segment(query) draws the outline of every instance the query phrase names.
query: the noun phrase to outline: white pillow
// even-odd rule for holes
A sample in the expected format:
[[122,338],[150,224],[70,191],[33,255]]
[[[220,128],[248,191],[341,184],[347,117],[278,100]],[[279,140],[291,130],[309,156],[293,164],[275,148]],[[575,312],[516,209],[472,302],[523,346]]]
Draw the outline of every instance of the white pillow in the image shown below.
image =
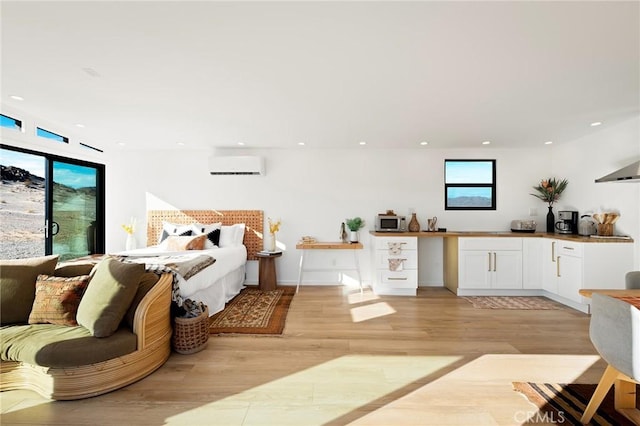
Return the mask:
[[220,230],[223,223],[220,222],[212,224],[205,224],[195,223],[191,224],[191,228],[194,235],[201,235],[206,234],[207,238],[205,242],[205,249],[215,248],[219,247],[219,243],[221,231]]
[[162,243],[168,236],[191,236],[193,233],[192,229],[192,225],[174,224],[169,222],[163,221],[163,226],[162,230],[159,235],[158,244]]
[[222,226],[221,229],[219,244],[219,247],[225,247],[242,245],[243,244],[245,229],[245,224],[236,224],[229,226]]

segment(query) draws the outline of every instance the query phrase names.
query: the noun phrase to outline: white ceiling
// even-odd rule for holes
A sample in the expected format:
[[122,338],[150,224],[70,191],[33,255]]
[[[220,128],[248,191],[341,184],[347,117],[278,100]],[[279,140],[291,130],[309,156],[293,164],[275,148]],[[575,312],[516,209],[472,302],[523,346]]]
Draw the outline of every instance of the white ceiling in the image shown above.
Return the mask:
[[[551,140],[558,144],[598,130],[589,124],[598,120],[609,126],[640,113],[640,2],[191,2],[17,2],[1,1],[2,48],[1,103],[74,130],[93,145],[107,150],[121,141],[132,147],[175,148],[178,141],[190,148],[237,146],[238,141],[249,147],[293,147],[302,141],[309,147],[356,147],[361,140],[374,147],[420,148],[419,141],[429,141],[429,147],[478,147],[482,141],[490,140],[493,147],[534,147]],[[9,95],[23,96],[24,102],[11,99]]]

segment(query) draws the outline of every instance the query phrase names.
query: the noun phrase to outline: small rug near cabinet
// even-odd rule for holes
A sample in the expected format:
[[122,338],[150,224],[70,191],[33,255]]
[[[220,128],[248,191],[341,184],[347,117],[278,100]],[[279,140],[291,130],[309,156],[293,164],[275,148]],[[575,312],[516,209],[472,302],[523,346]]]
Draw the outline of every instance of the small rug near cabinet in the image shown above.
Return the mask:
[[283,331],[289,306],[295,293],[295,287],[281,287],[275,290],[266,291],[250,288],[246,288],[226,305],[224,310],[210,317],[210,334],[234,333],[245,334],[281,334]]
[[[597,385],[593,384],[553,384],[545,383],[513,382],[514,390],[521,393],[538,408],[538,412],[529,414],[529,421],[524,421],[523,424],[533,424],[537,423],[554,424],[581,425],[580,419]],[[607,395],[591,420],[590,425],[634,425],[627,418],[615,411],[614,404],[613,387]],[[640,387],[636,395],[640,402]]]
[[544,297],[540,296],[467,296],[463,298],[471,303],[474,308],[485,309],[510,309],[533,310],[544,310],[561,309],[562,305]]

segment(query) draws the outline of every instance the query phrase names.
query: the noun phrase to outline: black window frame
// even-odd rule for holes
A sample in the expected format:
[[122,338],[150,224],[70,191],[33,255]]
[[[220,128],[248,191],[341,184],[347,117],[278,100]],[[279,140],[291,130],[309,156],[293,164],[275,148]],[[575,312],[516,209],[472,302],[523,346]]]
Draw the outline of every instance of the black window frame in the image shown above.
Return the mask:
[[[445,210],[458,210],[475,211],[479,210],[484,211],[497,210],[496,195],[497,190],[496,173],[497,166],[495,159],[444,159],[444,206]],[[477,163],[481,162],[486,163],[488,162],[492,164],[492,184],[471,182],[465,183],[447,183],[447,177],[446,175],[448,162],[460,162]],[[448,206],[448,196],[449,188],[491,188],[491,206]]]
[[4,117],[9,120],[13,121],[15,125],[17,128],[8,127],[6,126],[1,126],[4,128],[12,130],[21,131],[23,130],[23,124],[22,120],[17,119],[8,115],[0,113],[0,116]]
[[[37,137],[60,143],[64,143],[69,144],[69,138],[65,136],[46,129],[38,126],[36,128],[36,137]],[[56,136],[60,138],[60,140],[55,138],[44,136],[39,134],[38,135],[39,131],[45,132],[51,135]]]
[[44,157],[45,161],[45,219],[47,223],[45,242],[45,255],[49,255],[53,253],[52,232],[53,221],[51,219],[53,215],[53,201],[51,196],[53,189],[53,162],[61,162],[94,168],[98,171],[97,175],[96,188],[97,192],[96,197],[96,235],[93,250],[96,254],[105,254],[106,230],[106,165],[87,161],[34,150],[27,149],[0,143],[0,148],[38,156]]

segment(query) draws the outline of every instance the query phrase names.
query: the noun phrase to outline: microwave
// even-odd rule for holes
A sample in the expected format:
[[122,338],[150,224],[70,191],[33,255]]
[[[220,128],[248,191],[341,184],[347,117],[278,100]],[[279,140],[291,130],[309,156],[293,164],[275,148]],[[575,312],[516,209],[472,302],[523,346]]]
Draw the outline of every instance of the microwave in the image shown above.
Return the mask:
[[405,232],[407,229],[405,216],[389,215],[378,215],[376,218],[375,228],[376,232]]

